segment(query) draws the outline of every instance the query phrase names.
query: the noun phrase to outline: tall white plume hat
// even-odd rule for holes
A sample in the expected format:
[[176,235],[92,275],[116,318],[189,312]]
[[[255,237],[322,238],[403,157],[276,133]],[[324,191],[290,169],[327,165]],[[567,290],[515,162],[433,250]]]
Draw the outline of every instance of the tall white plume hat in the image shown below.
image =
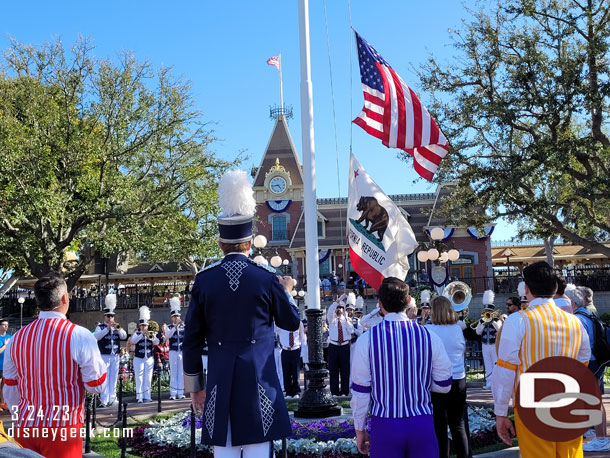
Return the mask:
[[148,306],[143,306],[139,308],[139,316],[140,314],[139,321],[138,325],[144,325],[148,326],[151,314]]
[[483,297],[482,302],[484,307],[483,310],[495,310],[494,300],[495,298],[495,293],[491,290],[486,290],[483,295]]
[[256,209],[256,203],[251,183],[246,172],[242,170],[230,170],[225,173],[220,181],[218,189],[218,201],[221,209],[221,213],[218,218],[218,223],[220,236],[219,241],[226,243],[239,243],[246,242],[252,239],[252,223]]
[[170,298],[169,302],[170,308],[170,312],[172,317],[175,316],[181,316],[181,303],[180,298],[175,296],[175,297]]
[[105,300],[105,305],[104,314],[107,315],[115,315],[115,310],[117,303],[117,299],[116,294],[112,293],[110,293],[106,295]]
[[520,296],[521,302],[527,302],[526,292],[525,291],[526,285],[524,281],[522,281],[518,284],[518,288],[517,288],[519,296]]
[[431,291],[429,290],[424,290],[421,292],[420,299],[422,307],[427,308],[431,307],[430,306],[431,296]]

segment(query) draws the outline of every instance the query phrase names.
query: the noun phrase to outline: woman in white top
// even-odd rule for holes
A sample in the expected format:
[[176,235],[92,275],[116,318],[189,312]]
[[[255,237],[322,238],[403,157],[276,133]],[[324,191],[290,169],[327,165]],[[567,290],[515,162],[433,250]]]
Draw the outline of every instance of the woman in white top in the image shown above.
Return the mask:
[[432,393],[433,414],[435,430],[439,448],[439,458],[449,458],[449,442],[447,432],[448,425],[453,439],[455,455],[459,458],[468,458],[470,455],[467,426],[465,421],[466,403],[466,384],[464,358],[465,352],[465,341],[462,329],[457,323],[457,315],[448,299],[442,296],[433,299],[431,303],[431,318],[432,324],[426,325],[427,329],[440,337],[446,350],[452,365],[453,382],[449,393]]

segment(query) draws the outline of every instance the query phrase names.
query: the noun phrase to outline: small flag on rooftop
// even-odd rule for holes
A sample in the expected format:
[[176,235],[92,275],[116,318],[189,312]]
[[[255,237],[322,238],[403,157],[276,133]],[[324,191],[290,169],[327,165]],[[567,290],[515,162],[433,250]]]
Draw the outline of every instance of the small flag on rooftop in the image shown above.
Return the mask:
[[273,66],[275,66],[279,71],[280,67],[280,63],[279,58],[278,56],[273,56],[267,60],[267,64]]

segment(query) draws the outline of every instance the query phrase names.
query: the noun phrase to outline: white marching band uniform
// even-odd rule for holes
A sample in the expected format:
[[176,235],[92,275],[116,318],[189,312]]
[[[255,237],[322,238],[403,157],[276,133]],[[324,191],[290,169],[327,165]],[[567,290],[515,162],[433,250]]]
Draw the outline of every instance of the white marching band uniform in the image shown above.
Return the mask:
[[[151,401],[151,386],[154,364],[154,359],[152,350],[154,346],[159,344],[159,340],[156,336],[151,339],[139,330],[134,333],[130,339],[132,344],[135,344],[135,353],[133,361],[134,373],[136,385],[136,397],[138,402]],[[150,316],[150,311],[148,307],[144,306],[140,308],[140,316],[139,325],[145,324],[147,327]]]
[[[482,318],[476,328],[476,334],[481,336],[482,348],[482,353],[485,370],[485,388],[490,390],[493,371],[497,360],[496,343],[497,332],[502,328],[502,323],[497,317],[488,322],[484,322]],[[495,307],[493,303],[495,295],[490,289],[483,294],[483,301],[484,311],[495,312]]]
[[[120,340],[127,340],[127,332],[123,329],[118,329],[109,326],[104,322],[96,326],[93,334],[97,341],[101,356],[106,366],[107,372],[107,382],[104,390],[100,395],[100,401],[104,406],[108,406],[117,402],[116,397],[116,387],[120,363]],[[116,294],[110,294],[105,297],[105,315],[110,315],[114,316],[114,310],[116,307]]]
[[383,316],[381,316],[379,307],[376,307],[375,309],[360,319],[360,323],[363,327],[363,331],[367,331],[371,328],[383,321]]
[[[170,347],[169,353],[170,373],[170,399],[180,399],[184,398],[184,382],[183,359],[182,346],[184,339],[184,324],[182,323],[175,325],[172,322],[167,328],[165,335],[169,341]],[[180,299],[174,296],[170,301],[171,317],[175,316],[180,317]]]

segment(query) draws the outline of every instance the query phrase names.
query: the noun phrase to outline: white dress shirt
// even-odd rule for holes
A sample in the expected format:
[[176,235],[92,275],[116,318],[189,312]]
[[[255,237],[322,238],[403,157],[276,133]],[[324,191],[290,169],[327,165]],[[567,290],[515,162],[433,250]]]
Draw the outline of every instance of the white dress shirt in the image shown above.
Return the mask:
[[[277,332],[281,348],[284,350],[295,350],[306,344],[306,336],[304,332],[304,327],[302,322],[301,322],[297,331],[290,332],[275,326],[276,332]],[[294,334],[293,335],[294,342],[292,348],[290,345],[290,334]]]
[[[327,320],[329,324],[329,335],[330,343],[336,345],[346,345],[350,343],[351,336],[354,332],[354,328],[351,319],[346,316],[345,311],[339,320],[339,318],[336,313],[336,309],[339,304],[334,302],[327,310]],[[342,326],[343,338],[342,343],[338,344],[338,326]]]
[[379,307],[374,309],[374,310],[364,316],[360,319],[360,323],[362,326],[364,331],[368,331],[369,329],[383,321],[383,316],[381,316]]
[[[520,356],[520,350],[526,330],[525,319],[522,313],[518,312],[508,316],[503,325],[498,352],[498,359],[514,365],[518,367],[521,363]],[[499,416],[507,416],[508,408],[513,392],[519,381],[518,368],[517,371],[496,365],[494,369],[491,384],[492,393],[494,401],[494,413]],[[591,351],[587,332],[579,321],[581,329],[581,344],[577,356],[577,360],[584,363],[589,362]],[[528,310],[529,310],[541,304],[548,303],[550,299],[542,298],[536,298],[529,303]]]
[[[431,353],[432,357],[431,372],[431,392],[446,393],[451,390],[451,383],[440,386],[435,382],[451,380],[452,366],[442,341],[435,333],[430,332]],[[354,356],[351,369],[353,384],[363,387],[371,387],[372,377],[370,357],[370,348],[371,342],[369,331],[358,338],[354,348]],[[352,394],[351,406],[354,419],[355,430],[363,430],[371,398],[371,393],[364,393],[353,389]],[[410,321],[405,313],[389,313],[384,316],[384,320],[393,321]]]
[[[70,358],[78,365],[84,388],[91,393],[98,394],[102,393],[106,386],[106,365],[101,357],[96,339],[89,330],[76,324],[69,339]],[[3,379],[19,381],[19,375],[13,359],[12,346],[16,340],[14,335],[4,351]],[[4,399],[11,412],[15,411],[20,401],[19,386],[5,384],[3,390]],[[54,311],[39,311],[38,320],[53,319],[66,319],[64,314]],[[66,389],[62,385],[45,387],[43,392],[50,393]],[[30,362],[32,369],[36,370],[35,365],[43,362]],[[58,352],[62,350],[62,346],[57,348]]]

